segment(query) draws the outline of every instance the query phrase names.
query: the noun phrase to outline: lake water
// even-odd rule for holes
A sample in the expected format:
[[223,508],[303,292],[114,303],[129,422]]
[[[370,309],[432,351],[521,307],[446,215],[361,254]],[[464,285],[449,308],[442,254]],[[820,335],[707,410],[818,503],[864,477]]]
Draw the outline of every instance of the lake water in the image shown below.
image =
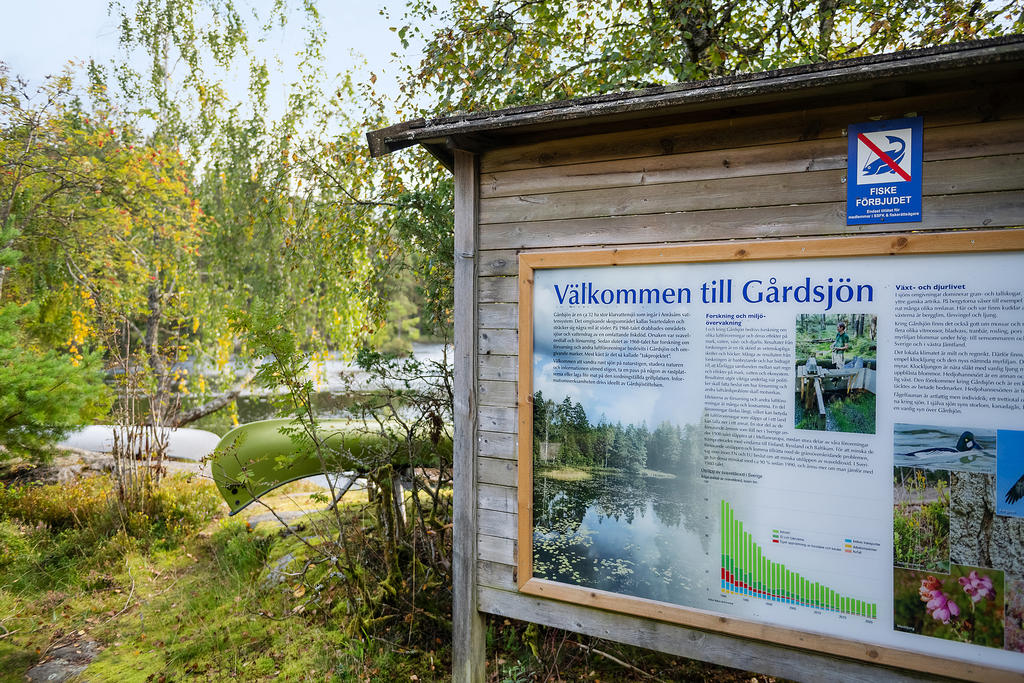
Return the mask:
[[706,517],[702,495],[694,483],[683,478],[654,478],[624,473],[597,473],[586,481],[561,481],[537,472],[534,486],[534,577],[677,604],[693,604],[697,594],[707,590],[706,570],[712,522]]
[[[355,399],[350,390],[371,391],[377,388],[370,379],[369,375],[353,364],[343,360],[339,355],[334,352],[310,379],[314,382],[315,392],[313,398],[314,410],[321,419],[343,419],[351,416],[349,411]],[[240,424],[287,416],[280,413],[276,408],[269,393],[252,384],[235,400]],[[225,409],[196,421],[194,426],[223,435],[233,427],[229,414]],[[439,343],[413,343],[413,358],[421,362],[442,361],[446,346]],[[452,358],[451,346],[447,346],[448,360]],[[197,399],[193,402],[198,405],[208,399]],[[244,375],[244,370],[237,371]]]
[[[220,435],[200,429],[182,428],[164,431],[167,442],[167,449],[165,455],[175,459],[199,461],[213,452],[220,440]],[[109,452],[113,451],[114,434],[120,430],[119,436],[124,440],[124,433],[121,428],[113,425],[89,425],[71,433],[57,445],[61,446],[99,452]]]
[[[377,388],[368,375],[353,364],[343,360],[336,354],[331,354],[314,379],[316,391],[313,397],[314,409],[320,419],[342,419],[351,417],[349,409],[356,399],[350,391],[350,387],[360,391],[372,391]],[[227,410],[222,409],[193,423],[187,428],[173,430],[170,435],[169,456],[173,458],[198,461],[212,452],[222,436],[234,426]],[[286,416],[278,411],[267,392],[251,385],[236,400],[239,423],[243,424]],[[70,435],[61,445],[108,453],[112,448],[114,425],[91,425],[83,428]],[[421,362],[442,361],[446,350],[445,345],[437,343],[413,343],[413,358]],[[328,488],[327,476],[321,475],[307,478],[310,483]],[[185,405],[186,408],[203,403],[210,398],[195,397]],[[140,411],[145,411],[145,399],[139,399],[137,403]],[[194,363],[185,363],[180,366],[195,372]],[[339,473],[339,485],[343,487],[348,478]],[[450,363],[452,349],[448,345],[447,352]],[[357,482],[354,488],[359,489],[362,482]],[[245,371],[240,369],[239,374],[244,375]]]

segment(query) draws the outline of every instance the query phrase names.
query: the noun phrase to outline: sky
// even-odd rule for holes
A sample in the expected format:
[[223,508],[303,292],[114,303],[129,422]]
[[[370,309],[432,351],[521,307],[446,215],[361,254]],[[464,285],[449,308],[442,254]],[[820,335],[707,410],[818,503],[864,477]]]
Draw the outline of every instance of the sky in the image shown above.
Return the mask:
[[[33,84],[41,82],[46,75],[60,72],[69,59],[83,60],[93,57],[104,63],[117,55],[117,21],[107,13],[108,0],[0,0],[0,59],[8,65],[12,74],[27,78]],[[339,73],[362,64],[364,59],[370,65],[362,70],[363,77],[368,79],[371,69],[378,78],[376,86],[386,94],[397,96],[399,68],[391,54],[398,53],[400,61],[418,63],[420,55],[416,49],[405,52],[396,34],[388,29],[396,25],[403,15],[403,3],[377,0],[321,0],[320,5],[321,16],[328,38],[325,52],[328,74]],[[291,22],[284,36],[266,43],[267,53],[292,54],[302,45],[299,22]],[[242,0],[237,4],[243,10],[268,4],[262,1]],[[392,16],[381,16],[381,9]]]

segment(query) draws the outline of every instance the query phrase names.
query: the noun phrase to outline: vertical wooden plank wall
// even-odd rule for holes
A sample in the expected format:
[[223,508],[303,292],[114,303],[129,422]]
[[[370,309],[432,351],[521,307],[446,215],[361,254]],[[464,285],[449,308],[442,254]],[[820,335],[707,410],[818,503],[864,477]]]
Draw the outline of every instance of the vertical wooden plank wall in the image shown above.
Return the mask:
[[[633,246],[713,240],[1013,226],[1024,225],[1024,94],[1017,83],[965,84],[930,93],[877,101],[835,99],[820,108],[731,115],[683,125],[664,125],[501,148],[481,155],[479,183],[479,225],[476,279],[478,307],[477,365],[477,593],[481,610],[728,665],[796,679],[876,680],[880,670],[865,664],[728,637],[530,597],[516,593],[517,255],[525,250]],[[923,223],[847,227],[845,221],[847,125],[878,117],[892,118],[912,115],[924,116]],[[916,679],[912,673],[887,672],[889,679]]]

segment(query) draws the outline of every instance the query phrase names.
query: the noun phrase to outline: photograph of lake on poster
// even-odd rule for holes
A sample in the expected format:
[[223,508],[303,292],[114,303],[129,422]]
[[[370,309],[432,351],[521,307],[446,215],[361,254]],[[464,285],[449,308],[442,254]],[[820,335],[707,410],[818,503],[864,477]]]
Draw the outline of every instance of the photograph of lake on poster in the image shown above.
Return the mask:
[[645,425],[611,423],[604,419],[592,421],[583,408],[568,397],[556,402],[539,392],[534,395],[533,482],[534,512],[533,553],[534,577],[677,604],[690,604],[703,576],[711,523],[706,517],[695,455],[700,447],[700,429],[663,422],[652,430]]

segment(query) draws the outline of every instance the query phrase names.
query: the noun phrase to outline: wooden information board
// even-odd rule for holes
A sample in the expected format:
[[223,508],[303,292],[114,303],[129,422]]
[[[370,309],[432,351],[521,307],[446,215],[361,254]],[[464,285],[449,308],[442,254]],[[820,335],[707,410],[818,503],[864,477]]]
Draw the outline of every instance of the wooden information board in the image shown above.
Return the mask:
[[519,261],[518,585],[520,592],[683,625],[919,671],[978,679],[1017,679],[1024,670],[1024,240],[1024,230],[996,230],[520,254]]

